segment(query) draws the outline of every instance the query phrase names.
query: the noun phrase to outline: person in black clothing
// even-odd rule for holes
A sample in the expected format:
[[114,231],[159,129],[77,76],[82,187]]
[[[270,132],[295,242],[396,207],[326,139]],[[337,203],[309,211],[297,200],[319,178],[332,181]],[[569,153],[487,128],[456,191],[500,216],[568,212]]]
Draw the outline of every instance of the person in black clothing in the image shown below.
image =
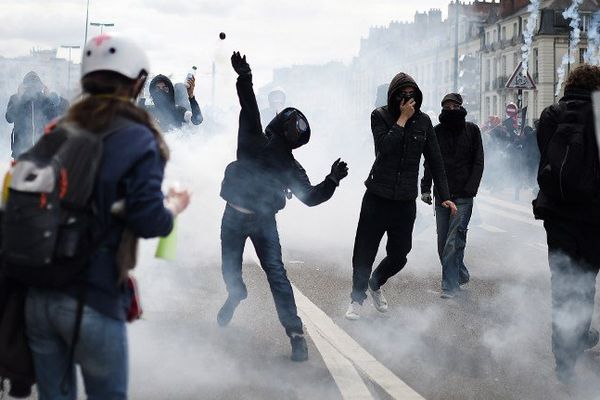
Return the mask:
[[161,131],[165,132],[182,127],[184,123],[191,121],[195,125],[200,125],[203,119],[199,105],[194,96],[195,80],[193,76],[187,80],[187,91],[191,108],[191,118],[190,120],[189,113],[185,107],[177,105],[175,101],[175,92],[174,87],[171,81],[168,77],[159,74],[153,78],[149,85],[149,91],[155,106],[145,106],[145,99],[140,99],[139,104],[151,114],[160,126]]
[[[442,98],[442,111],[439,118],[440,122],[434,129],[440,148],[448,181],[450,195],[458,210],[457,216],[452,217],[448,209],[444,208],[439,200],[439,194],[436,187],[434,188],[438,243],[438,252],[442,266],[442,298],[452,298],[460,286],[468,282],[470,278],[468,270],[464,263],[464,250],[466,245],[467,231],[473,208],[473,199],[476,195],[482,178],[484,167],[484,154],[480,130],[476,125],[465,120],[467,112],[462,106],[463,101],[461,94],[451,93]],[[432,177],[428,163],[425,163],[425,169],[424,176],[421,181],[421,199],[426,203],[431,205],[433,201],[431,193]]]
[[53,102],[51,97],[47,95],[48,91],[37,74],[33,70],[25,75],[23,82],[19,87],[17,94],[11,96],[7,108],[5,116],[8,123],[14,123],[11,139],[11,143],[12,157],[15,159],[35,144],[44,131],[44,127],[54,118],[60,115],[62,110],[59,102]]
[[[423,153],[430,166],[443,206],[451,209],[453,216],[456,212],[456,207],[450,199],[443,163],[435,134],[429,117],[419,110],[423,99],[422,93],[413,78],[403,72],[394,77],[389,86],[387,105],[374,110],[371,115],[371,126],[374,139],[376,158],[370,173],[365,183],[367,190],[364,196],[354,245],[353,262],[353,285],[350,305],[345,317],[352,320],[360,318],[359,311],[369,289],[377,310],[381,312],[387,311],[388,306],[380,287],[404,267],[407,261],[406,257],[412,246],[412,233],[416,212],[416,199],[418,195],[418,175],[421,156]],[[388,234],[387,255],[371,276],[371,271],[383,233]]]
[[599,338],[598,331],[591,327],[594,305],[596,278],[600,268],[600,176],[600,165],[594,124],[591,92],[600,90],[600,67],[585,64],[573,70],[566,81],[564,97],[558,103],[547,108],[541,113],[537,133],[537,139],[541,157],[538,173],[539,193],[533,204],[535,217],[543,220],[547,236],[552,296],[552,347],[555,358],[557,376],[562,383],[573,383],[575,363],[583,351],[596,345]]
[[258,106],[253,89],[251,70],[245,58],[237,51],[231,56],[232,65],[238,76],[236,87],[241,107],[239,121],[237,159],[226,167],[220,196],[227,202],[222,221],[221,233],[222,251],[222,272],[229,296],[217,315],[219,325],[224,326],[229,323],[238,304],[247,297],[247,290],[242,278],[242,256],[246,240],[250,237],[269,283],[279,318],[291,340],[293,361],[304,361],[308,357],[302,322],[298,316],[292,289],[283,264],[275,214],[285,207],[286,199],[294,195],[308,206],[315,206],[330,199],[340,182],[348,173],[347,164],[338,159],[333,165],[330,174],[318,185],[312,186],[302,166],[295,159],[291,151],[309,142],[311,131],[305,116],[298,109],[288,108],[281,111],[269,124],[263,134]]

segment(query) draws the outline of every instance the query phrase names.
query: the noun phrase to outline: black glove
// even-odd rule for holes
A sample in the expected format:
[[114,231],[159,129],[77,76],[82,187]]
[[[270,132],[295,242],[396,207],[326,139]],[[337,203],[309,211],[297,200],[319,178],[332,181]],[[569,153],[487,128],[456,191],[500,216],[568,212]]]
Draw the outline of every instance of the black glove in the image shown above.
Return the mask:
[[331,168],[331,172],[329,176],[329,178],[333,180],[336,184],[337,185],[344,178],[348,175],[348,168],[347,163],[338,158],[333,164]]
[[244,75],[251,75],[251,69],[249,65],[246,60],[246,56],[245,55],[242,57],[239,52],[234,52],[232,56],[231,55],[231,60],[232,66],[236,73],[241,76]]

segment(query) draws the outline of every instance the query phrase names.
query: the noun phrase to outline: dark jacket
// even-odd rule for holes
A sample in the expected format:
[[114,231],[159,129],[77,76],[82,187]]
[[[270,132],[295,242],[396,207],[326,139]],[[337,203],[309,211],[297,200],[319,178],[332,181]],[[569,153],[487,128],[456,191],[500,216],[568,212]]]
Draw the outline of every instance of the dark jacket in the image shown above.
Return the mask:
[[[157,143],[150,130],[142,124],[133,124],[112,134],[104,140],[104,148],[93,197],[98,213],[92,229],[98,234],[109,230],[108,237],[101,249],[93,255],[87,273],[86,304],[103,314],[119,320],[125,320],[130,298],[129,290],[123,285],[118,285],[119,271],[116,260],[117,251],[124,229],[128,227],[137,237],[146,238],[165,236],[171,231],[173,224],[173,216],[164,206],[164,198],[161,189],[165,164],[160,155]],[[113,216],[111,209],[114,203],[125,198],[126,208],[124,221]],[[78,293],[75,286],[67,291],[74,296]]]
[[[163,132],[181,128],[185,121],[184,117],[187,110],[185,107],[176,104],[175,97],[175,89],[170,79],[163,75],[156,75],[149,84],[149,89],[154,105],[146,107],[144,99],[140,99],[140,106],[144,107],[154,118]],[[194,96],[189,101],[192,113],[191,122],[195,125],[200,125],[203,119],[199,105]],[[157,88],[158,82],[164,82],[169,88],[169,93],[165,93]]]
[[221,197],[228,202],[260,214],[273,214],[285,207],[287,195],[290,191],[306,205],[315,206],[330,199],[338,185],[329,175],[325,180],[316,186],[312,186],[306,172],[293,156],[292,150],[282,135],[281,129],[283,124],[276,118],[270,123],[268,129],[270,133],[267,137],[262,130],[260,115],[252,84],[252,75],[239,75],[236,86],[241,108],[239,122],[237,156],[237,160],[229,164],[226,168],[221,190]]
[[[374,110],[371,115],[371,127],[374,139],[376,158],[365,184],[369,192],[387,199],[401,201],[414,200],[418,195],[418,180],[420,159],[423,154],[431,169],[432,176],[440,193],[440,200],[445,201],[450,199],[442,158],[435,134],[429,117],[420,111],[423,97],[414,80],[408,74],[400,73],[392,80],[388,92],[388,105]],[[417,109],[414,115],[406,124],[404,128],[396,124],[399,113],[399,105],[395,99],[396,94],[407,85],[417,87],[417,94],[415,100],[417,104]]]
[[[584,159],[589,172],[595,170],[596,179],[600,173],[600,163],[598,159],[598,149],[595,132],[593,111],[590,92],[579,90],[566,90],[563,98],[559,101],[559,105],[551,105],[543,111],[540,118],[537,133],[537,141],[541,157],[539,171],[546,165],[546,152],[548,144],[555,133],[565,110],[561,108],[560,103],[570,102],[573,109],[577,110],[576,121],[585,125],[585,135],[587,142],[584,149],[585,153]],[[581,202],[573,203],[566,203],[551,197],[541,187],[537,197],[533,202],[535,217],[541,219],[562,218],[577,222],[600,226],[600,184],[597,193],[593,198],[581,198]]]
[[16,159],[19,155],[27,150],[35,144],[44,131],[44,127],[54,118],[60,115],[62,107],[61,104],[55,104],[50,97],[43,94],[42,90],[43,86],[36,75],[35,83],[31,81],[23,83],[25,90],[23,94],[16,94],[11,96],[7,108],[5,115],[7,122],[14,124],[11,137],[11,141],[12,157]]
[[[457,130],[451,130],[439,123],[434,129],[443,159],[451,198],[472,198],[476,196],[482,177],[484,166],[484,154],[480,130],[474,123],[466,122],[464,128]],[[421,193],[431,193],[432,177],[429,165],[425,162],[424,175],[421,181]],[[434,195],[439,198],[436,186]]]

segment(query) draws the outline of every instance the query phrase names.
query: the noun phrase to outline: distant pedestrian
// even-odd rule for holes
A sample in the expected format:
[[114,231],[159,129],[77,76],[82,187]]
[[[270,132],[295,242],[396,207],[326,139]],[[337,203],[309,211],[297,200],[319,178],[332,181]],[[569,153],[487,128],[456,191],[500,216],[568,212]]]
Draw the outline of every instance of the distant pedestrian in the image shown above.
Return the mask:
[[11,143],[12,157],[16,159],[21,154],[33,146],[44,132],[44,127],[54,118],[64,112],[64,104],[58,96],[50,96],[47,89],[36,72],[32,71],[26,74],[21,85],[19,85],[18,93],[11,96],[6,111],[6,121],[14,124],[11,136]]

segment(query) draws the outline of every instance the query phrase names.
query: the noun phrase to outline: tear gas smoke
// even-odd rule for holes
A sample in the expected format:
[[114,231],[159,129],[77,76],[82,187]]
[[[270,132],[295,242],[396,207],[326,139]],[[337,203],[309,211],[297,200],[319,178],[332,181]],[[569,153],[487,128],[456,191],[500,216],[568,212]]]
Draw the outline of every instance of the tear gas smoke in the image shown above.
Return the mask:
[[579,8],[583,1],[584,0],[573,0],[573,4],[562,13],[563,17],[570,20],[569,25],[571,29],[569,47],[568,52],[563,56],[560,67],[558,69],[558,82],[555,95],[559,95],[566,76],[566,66],[575,63],[575,58],[580,40],[581,31],[580,26],[581,18],[579,12]]
[[540,0],[532,0],[528,8],[529,16],[527,20],[526,28],[523,33],[524,37],[524,44],[522,47],[522,54],[524,74],[527,74],[528,70],[528,66],[532,43],[536,28],[539,15]]
[[586,63],[594,65],[600,65],[600,11],[596,11],[592,16],[590,24],[587,33],[588,46],[584,55],[584,59]]

